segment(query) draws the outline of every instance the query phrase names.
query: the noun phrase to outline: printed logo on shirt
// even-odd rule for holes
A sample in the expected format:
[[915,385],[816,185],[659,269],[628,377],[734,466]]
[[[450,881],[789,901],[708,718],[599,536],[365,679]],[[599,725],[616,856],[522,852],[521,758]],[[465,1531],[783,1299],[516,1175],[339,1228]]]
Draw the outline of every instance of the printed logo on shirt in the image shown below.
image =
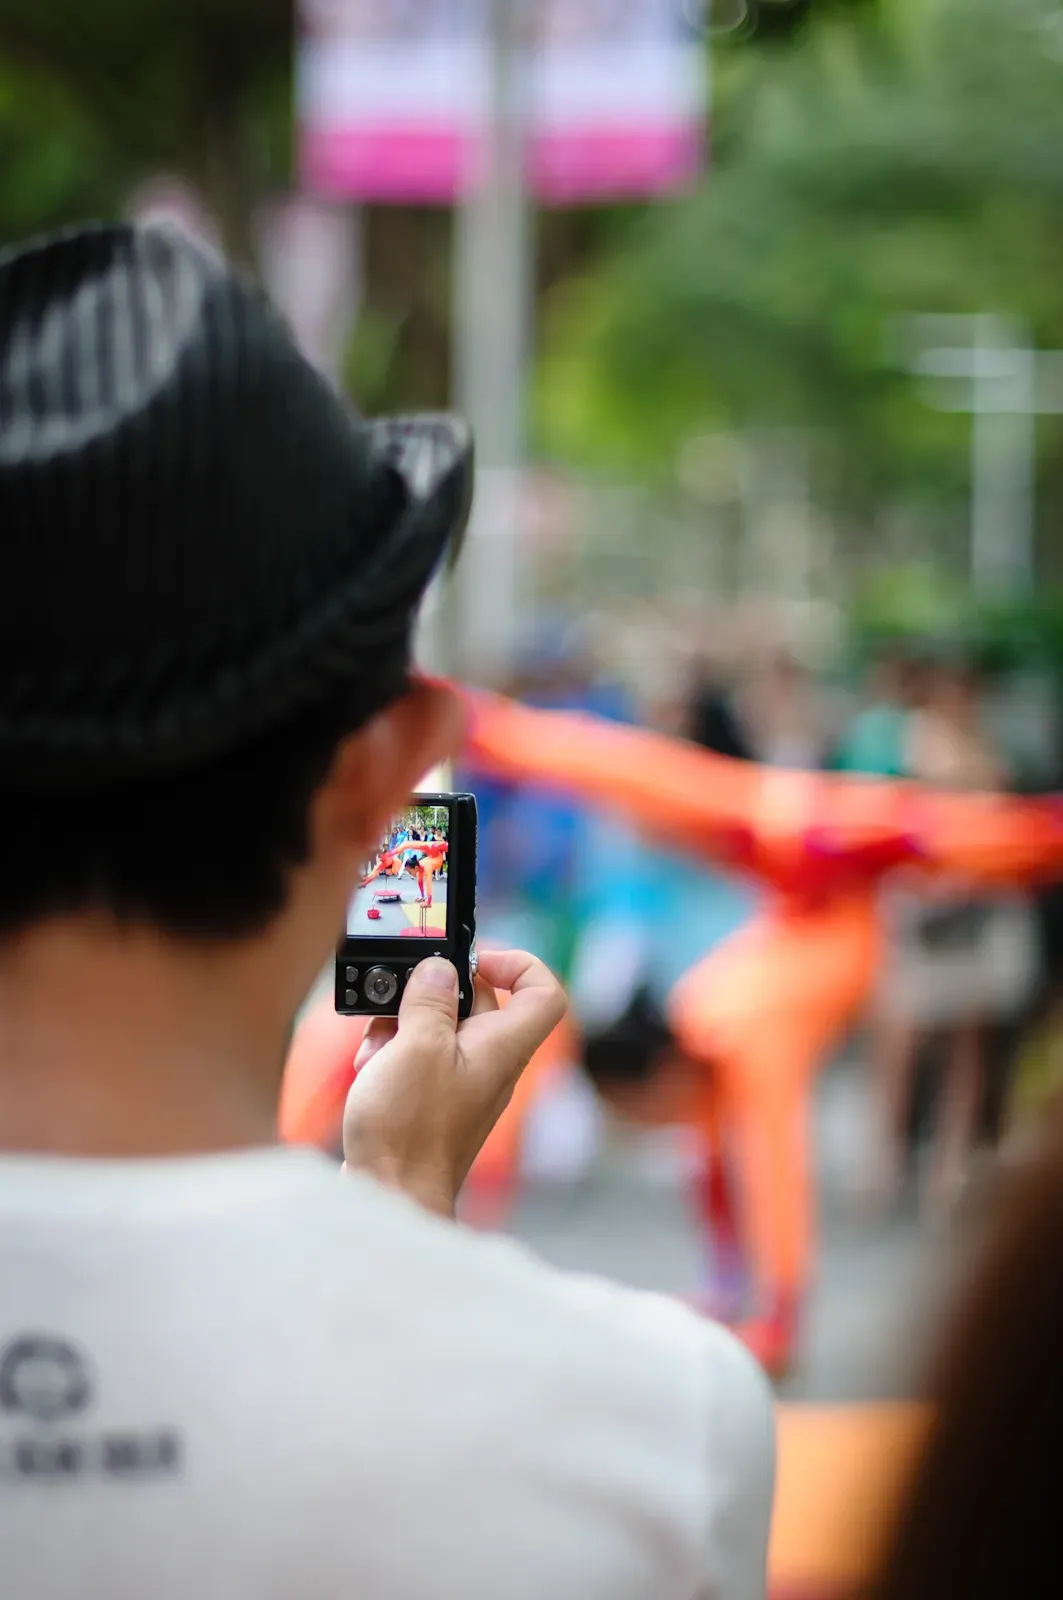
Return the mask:
[[74,1347],[64,1340],[42,1335],[29,1335],[18,1339],[8,1346],[0,1359],[0,1406],[6,1413],[24,1416],[43,1423],[55,1422],[84,1411],[92,1401],[92,1385],[87,1362]]
[[0,1420],[12,1419],[18,1431],[10,1437],[6,1427],[0,1429],[0,1485],[20,1480],[73,1482],[103,1479],[125,1483],[173,1475],[181,1469],[182,1455],[180,1435],[172,1428],[85,1430],[84,1418],[94,1405],[97,1385],[93,1367],[87,1356],[67,1339],[39,1332],[18,1336],[0,1350]]

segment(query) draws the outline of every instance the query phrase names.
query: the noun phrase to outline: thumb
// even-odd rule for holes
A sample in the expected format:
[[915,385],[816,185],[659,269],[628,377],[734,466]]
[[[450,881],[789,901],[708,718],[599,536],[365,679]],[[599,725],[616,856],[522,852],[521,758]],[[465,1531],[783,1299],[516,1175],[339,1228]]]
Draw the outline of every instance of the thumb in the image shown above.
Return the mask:
[[459,981],[456,969],[450,962],[441,958],[431,958],[419,964],[411,973],[401,1002],[399,1014],[399,1031],[408,1037],[415,1032],[427,1042],[431,1037],[440,1040],[453,1038],[458,1022]]

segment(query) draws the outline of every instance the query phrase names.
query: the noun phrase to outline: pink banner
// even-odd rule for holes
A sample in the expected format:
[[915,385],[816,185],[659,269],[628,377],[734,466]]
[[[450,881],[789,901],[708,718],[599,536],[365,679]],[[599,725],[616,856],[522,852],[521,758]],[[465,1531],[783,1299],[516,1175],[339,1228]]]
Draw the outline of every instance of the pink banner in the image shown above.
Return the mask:
[[700,170],[708,100],[707,46],[703,35],[691,24],[691,8],[681,0],[535,0],[539,28],[529,63],[530,180],[535,191],[546,204],[590,202],[616,198],[644,198],[688,185]]
[[330,127],[309,127],[304,133],[301,145],[301,179],[306,188],[327,198],[342,199],[357,197],[360,201],[420,204],[449,204],[463,189],[471,151],[471,140],[457,132],[437,129],[387,126],[352,128],[338,125]]
[[302,0],[297,79],[300,173],[307,189],[336,200],[449,204],[466,192],[470,155],[482,111],[486,56],[478,0]]
[[532,148],[531,181],[536,193],[546,205],[563,205],[639,197],[678,190],[694,182],[703,163],[703,130],[695,128],[633,129],[611,132],[593,129],[541,135]]
[[[490,75],[483,0],[302,0],[298,77],[299,166],[306,189],[334,200],[447,204],[460,200],[473,180],[479,143],[489,125]],[[524,81],[527,112],[529,185],[545,204],[564,204],[644,197],[679,189],[695,179],[701,165],[708,101],[708,61],[706,40],[692,22],[690,0],[528,0]]]

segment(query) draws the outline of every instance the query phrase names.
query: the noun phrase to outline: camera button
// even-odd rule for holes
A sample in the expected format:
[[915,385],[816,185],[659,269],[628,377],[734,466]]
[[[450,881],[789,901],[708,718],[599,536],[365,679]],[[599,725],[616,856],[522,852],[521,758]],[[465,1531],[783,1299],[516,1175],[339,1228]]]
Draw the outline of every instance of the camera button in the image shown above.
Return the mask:
[[363,990],[367,1000],[374,1006],[385,1007],[393,1001],[398,993],[399,983],[398,978],[394,972],[388,969],[380,967],[371,970],[364,979]]

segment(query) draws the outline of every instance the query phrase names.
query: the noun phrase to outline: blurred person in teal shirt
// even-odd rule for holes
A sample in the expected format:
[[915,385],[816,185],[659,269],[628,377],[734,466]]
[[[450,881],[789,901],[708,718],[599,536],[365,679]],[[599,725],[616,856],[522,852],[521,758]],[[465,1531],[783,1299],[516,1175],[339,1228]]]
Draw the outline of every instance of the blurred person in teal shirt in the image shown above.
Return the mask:
[[912,651],[897,647],[880,655],[874,666],[869,703],[853,719],[834,753],[830,766],[834,771],[901,779],[907,775],[906,744],[910,716],[922,699],[926,674],[924,660]]

